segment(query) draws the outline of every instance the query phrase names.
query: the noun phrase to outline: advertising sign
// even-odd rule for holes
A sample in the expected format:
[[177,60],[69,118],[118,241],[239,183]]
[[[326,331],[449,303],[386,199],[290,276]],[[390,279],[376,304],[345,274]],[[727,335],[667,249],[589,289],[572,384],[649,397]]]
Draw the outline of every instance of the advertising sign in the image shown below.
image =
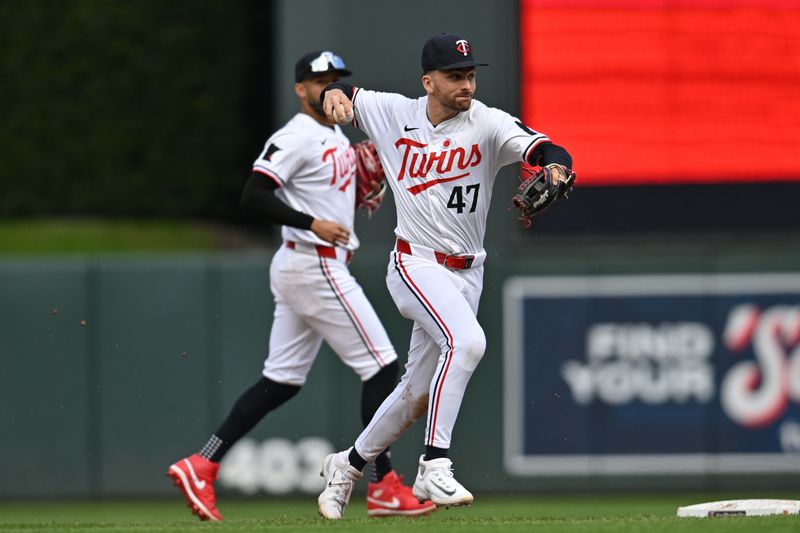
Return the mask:
[[520,475],[548,474],[559,475],[672,473],[685,474],[752,472],[800,472],[800,274],[710,275],[685,275],[509,278],[504,288],[505,338],[505,464],[508,471]]

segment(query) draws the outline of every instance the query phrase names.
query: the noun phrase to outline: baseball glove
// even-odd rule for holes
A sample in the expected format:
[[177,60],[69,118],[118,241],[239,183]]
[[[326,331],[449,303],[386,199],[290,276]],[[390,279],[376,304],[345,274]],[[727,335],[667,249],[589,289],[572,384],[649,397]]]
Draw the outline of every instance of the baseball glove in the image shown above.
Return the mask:
[[356,208],[364,208],[370,216],[377,211],[383,200],[386,189],[386,177],[375,146],[371,141],[365,140],[354,145],[356,157],[356,174],[357,178],[356,199]]
[[523,180],[519,187],[517,194],[512,199],[514,207],[520,210],[520,220],[526,228],[531,226],[531,218],[535,215],[542,212],[560,197],[566,197],[573,187],[576,176],[573,171],[560,164],[553,163],[540,168],[536,171],[531,167],[523,167],[523,174],[520,179]]

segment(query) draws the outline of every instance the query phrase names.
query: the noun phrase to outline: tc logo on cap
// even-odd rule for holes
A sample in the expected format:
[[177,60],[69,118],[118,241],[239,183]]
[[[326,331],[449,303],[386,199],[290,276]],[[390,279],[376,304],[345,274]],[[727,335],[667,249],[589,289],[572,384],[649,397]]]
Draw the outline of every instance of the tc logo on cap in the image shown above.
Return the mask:
[[479,66],[486,66],[486,64],[476,62],[473,57],[473,50],[469,41],[461,35],[442,33],[429,39],[423,47],[421,57],[421,64],[423,72],[435,70],[467,69]]

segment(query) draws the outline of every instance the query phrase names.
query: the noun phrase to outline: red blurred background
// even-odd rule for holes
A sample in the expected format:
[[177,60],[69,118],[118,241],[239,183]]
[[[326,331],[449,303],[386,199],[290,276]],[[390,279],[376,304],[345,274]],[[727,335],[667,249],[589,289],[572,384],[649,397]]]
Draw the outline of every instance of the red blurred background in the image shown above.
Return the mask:
[[521,0],[521,92],[523,121],[571,149],[582,186],[773,181],[800,181],[800,2],[775,0],[701,0],[697,1],[655,0]]

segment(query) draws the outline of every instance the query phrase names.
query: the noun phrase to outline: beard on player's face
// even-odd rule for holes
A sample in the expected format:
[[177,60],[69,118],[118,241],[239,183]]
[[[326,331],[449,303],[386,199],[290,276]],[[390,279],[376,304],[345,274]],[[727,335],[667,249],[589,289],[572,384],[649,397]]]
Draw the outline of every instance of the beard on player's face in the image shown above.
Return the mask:
[[441,106],[455,112],[461,112],[469,110],[476,87],[475,80],[475,73],[474,69],[459,69],[451,71],[438,71],[436,76],[432,78],[433,96]]
[[319,100],[319,94],[315,98],[308,94],[306,98],[306,101],[310,109],[317,115],[322,118],[326,116],[322,105]]
[[326,86],[339,80],[340,76],[336,73],[327,73],[319,76],[312,77],[300,82],[303,86],[305,90],[305,94],[304,101],[308,109],[321,120],[327,122],[327,119],[322,105],[320,101],[320,95],[322,91]]
[[461,112],[469,110],[472,100],[472,95],[461,92],[454,94],[440,94],[438,99],[440,104],[444,107],[453,111]]

